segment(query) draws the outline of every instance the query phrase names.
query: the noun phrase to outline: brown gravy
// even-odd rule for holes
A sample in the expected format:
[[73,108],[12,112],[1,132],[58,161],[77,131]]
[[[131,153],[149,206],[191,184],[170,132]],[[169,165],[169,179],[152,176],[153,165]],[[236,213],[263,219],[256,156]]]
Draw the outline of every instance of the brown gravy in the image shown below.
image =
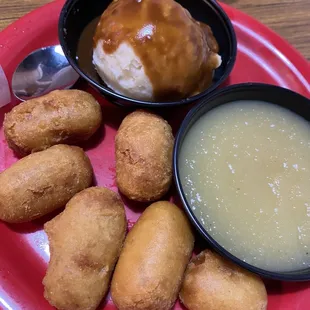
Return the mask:
[[214,59],[211,55],[218,52],[218,45],[209,26],[205,25],[194,20],[187,11],[179,4],[172,0],[116,0],[106,9],[102,15],[94,36],[95,47],[99,40],[103,40],[103,48],[106,53],[113,53],[122,42],[127,42],[132,46],[144,65],[144,69],[153,86],[154,100],[174,100],[184,98],[199,93],[207,88],[211,83],[215,66]]
[[95,80],[99,83],[102,83],[102,81],[97,73],[97,72],[92,62],[93,52],[93,37],[95,33],[97,25],[100,19],[100,17],[96,17],[98,18],[93,19],[85,28],[82,33],[78,42],[77,53],[77,61],[79,65],[79,66],[83,72]]

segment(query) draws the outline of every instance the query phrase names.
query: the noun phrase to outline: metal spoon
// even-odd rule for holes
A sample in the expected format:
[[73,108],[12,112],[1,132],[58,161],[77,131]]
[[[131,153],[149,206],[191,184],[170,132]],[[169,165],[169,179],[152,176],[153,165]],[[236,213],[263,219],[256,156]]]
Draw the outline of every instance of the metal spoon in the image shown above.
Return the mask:
[[70,65],[67,60],[60,45],[56,45],[54,46],[44,47],[34,51],[27,56],[16,68],[12,78],[12,90],[14,95],[22,101],[41,96],[53,90],[60,89],[65,89],[69,88],[78,80],[79,76]]

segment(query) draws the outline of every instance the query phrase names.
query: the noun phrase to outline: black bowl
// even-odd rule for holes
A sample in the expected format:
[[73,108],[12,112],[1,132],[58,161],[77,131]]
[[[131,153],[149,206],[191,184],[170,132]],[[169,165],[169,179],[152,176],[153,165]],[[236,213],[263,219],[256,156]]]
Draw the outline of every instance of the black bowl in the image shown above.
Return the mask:
[[90,47],[84,54],[83,61],[88,70],[82,69],[77,60],[77,51],[78,45],[82,32],[89,23],[100,16],[107,7],[113,1],[109,0],[90,1],[88,0],[68,0],[62,10],[59,21],[59,40],[65,54],[73,68],[77,71],[79,75],[83,78],[109,100],[114,103],[121,105],[141,107],[160,107],[180,105],[189,103],[199,99],[216,89],[229,76],[235,62],[237,50],[237,43],[235,33],[232,25],[229,19],[223,10],[215,0],[208,1],[206,0],[177,0],[182,6],[188,9],[195,19],[206,23],[210,25],[219,44],[220,52],[222,59],[222,66],[216,70],[212,85],[205,91],[197,95],[179,101],[171,102],[151,102],[138,100],[126,97],[118,94],[104,84],[96,72],[92,64],[92,39],[96,24],[94,24],[93,29],[89,31],[89,37],[85,41],[85,46]]
[[190,205],[187,200],[183,190],[179,170],[178,156],[185,137],[187,133],[192,126],[202,115],[223,104],[239,100],[256,100],[268,102],[284,107],[303,117],[310,122],[310,100],[290,90],[275,86],[265,84],[247,83],[227,87],[215,92],[204,98],[193,108],[189,112],[181,125],[176,138],[173,157],[174,162],[173,165],[175,180],[177,189],[185,209],[190,219],[198,231],[209,244],[217,251],[224,256],[236,263],[242,267],[247,269],[262,276],[273,279],[289,281],[303,281],[310,280],[310,268],[289,272],[273,272],[261,269],[244,262],[226,250],[217,242],[213,238],[203,226],[195,215]]

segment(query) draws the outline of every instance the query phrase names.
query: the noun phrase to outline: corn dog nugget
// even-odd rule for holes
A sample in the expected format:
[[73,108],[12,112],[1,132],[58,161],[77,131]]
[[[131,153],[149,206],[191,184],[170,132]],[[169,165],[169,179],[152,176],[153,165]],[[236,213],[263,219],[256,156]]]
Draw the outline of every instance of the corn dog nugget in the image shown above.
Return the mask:
[[187,309],[192,310],[265,310],[267,307],[267,293],[263,281],[256,275],[238,266],[225,258],[210,250],[205,250],[191,260],[187,268],[180,293],[180,299]]
[[90,161],[82,149],[78,147],[65,145],[56,145],[46,150],[29,155],[18,161],[0,174],[0,219],[7,222],[15,223],[31,221],[64,206],[76,193],[90,186],[92,182],[93,172]]
[[88,139],[96,132],[100,125],[102,120],[102,115],[100,106],[93,96],[86,92],[79,90],[55,90],[46,95],[23,102],[13,108],[10,112],[6,114],[3,124],[5,136],[8,143],[9,147],[19,154],[24,155],[45,149],[53,145],[60,144],[74,144]]
[[123,203],[117,194],[105,188],[93,187],[80,192],[71,199],[63,212],[44,226],[45,231],[48,236],[50,248],[50,260],[45,278],[43,282],[45,288],[44,295],[50,304],[61,310],[95,310],[108,290],[110,278],[123,243],[127,225]]
[[125,117],[117,133],[115,140],[116,168],[116,179],[119,190],[130,199],[140,201],[153,201],[161,198],[169,190],[172,180],[172,155],[174,139],[170,125],[161,117],[155,114],[142,110],[138,110]]
[[111,294],[113,301],[119,310],[168,310],[174,305],[180,288],[186,266],[191,256],[194,244],[194,237],[189,223],[183,211],[173,204],[163,201],[152,204],[147,208],[129,233],[127,237],[113,276],[111,287]]

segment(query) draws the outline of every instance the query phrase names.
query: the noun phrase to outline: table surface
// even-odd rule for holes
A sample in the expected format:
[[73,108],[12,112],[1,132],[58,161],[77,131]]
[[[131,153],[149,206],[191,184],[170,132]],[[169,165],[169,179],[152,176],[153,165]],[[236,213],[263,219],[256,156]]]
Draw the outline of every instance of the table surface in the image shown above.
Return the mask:
[[[236,8],[241,10],[257,19],[278,33],[297,49],[310,61],[310,33],[309,29],[310,25],[310,0],[221,0],[224,2]],[[25,14],[34,9],[51,1],[52,0],[0,0],[0,31],[8,25]],[[94,2],[98,0],[90,0]]]

